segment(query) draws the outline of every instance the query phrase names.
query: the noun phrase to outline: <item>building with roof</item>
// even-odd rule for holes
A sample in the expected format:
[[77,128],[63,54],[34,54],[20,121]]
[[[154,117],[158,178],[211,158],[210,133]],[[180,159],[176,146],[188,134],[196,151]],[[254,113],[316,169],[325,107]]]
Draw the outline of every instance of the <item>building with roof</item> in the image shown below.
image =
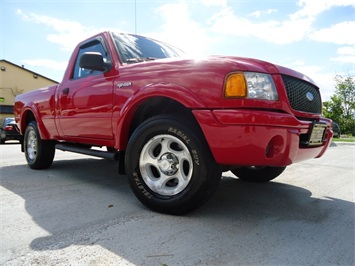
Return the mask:
[[24,66],[20,66],[6,60],[1,59],[0,62],[0,119],[7,117],[13,117],[13,109],[15,96],[19,94],[40,88],[45,87],[56,84],[58,84],[58,82],[25,68]]

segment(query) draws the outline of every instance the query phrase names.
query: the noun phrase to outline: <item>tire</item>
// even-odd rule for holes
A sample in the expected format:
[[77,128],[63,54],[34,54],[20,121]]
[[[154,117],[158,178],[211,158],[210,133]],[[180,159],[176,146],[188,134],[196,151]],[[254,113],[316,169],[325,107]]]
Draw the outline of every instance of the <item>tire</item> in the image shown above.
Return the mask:
[[204,203],[213,195],[217,188],[221,175],[220,167],[216,164],[202,133],[199,127],[194,123],[177,115],[161,115],[149,119],[142,123],[133,133],[128,144],[125,157],[125,166],[130,185],[137,198],[146,206],[151,209],[158,212],[177,215],[189,212],[200,206]]
[[108,152],[117,152],[117,150],[113,147],[111,147],[107,146],[106,149]]
[[272,180],[279,176],[286,168],[287,167],[270,167],[267,166],[263,167],[246,167],[238,168],[231,170],[233,174],[239,178],[244,181],[253,182],[259,182],[257,183],[267,182]]
[[25,156],[28,164],[30,168],[35,169],[44,169],[50,167],[53,161],[55,153],[55,142],[47,140],[42,140],[40,136],[37,124],[34,120],[28,124],[28,125],[25,131],[23,143],[24,147]]
[[6,138],[6,134],[4,130],[2,129],[0,129],[0,144],[5,144]]

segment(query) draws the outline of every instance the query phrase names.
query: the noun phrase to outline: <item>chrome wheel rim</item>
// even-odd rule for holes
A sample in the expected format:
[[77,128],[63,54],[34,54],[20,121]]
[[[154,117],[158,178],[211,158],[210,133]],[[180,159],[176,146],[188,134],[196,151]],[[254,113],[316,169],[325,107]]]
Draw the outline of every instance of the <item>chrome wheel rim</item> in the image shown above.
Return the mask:
[[164,196],[173,196],[183,191],[188,185],[191,180],[193,169],[193,162],[191,154],[186,145],[179,139],[173,136],[163,134],[165,135],[158,135],[149,140],[144,146],[140,154],[139,165],[141,175],[146,185],[154,192]]
[[27,153],[29,160],[33,161],[34,160],[36,159],[38,151],[38,142],[36,134],[32,129],[28,134],[27,139]]

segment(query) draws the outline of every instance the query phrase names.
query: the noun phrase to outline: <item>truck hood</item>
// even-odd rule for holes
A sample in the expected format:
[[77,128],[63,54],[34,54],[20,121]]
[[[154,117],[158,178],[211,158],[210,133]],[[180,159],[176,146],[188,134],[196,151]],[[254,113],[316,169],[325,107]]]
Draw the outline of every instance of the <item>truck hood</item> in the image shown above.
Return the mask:
[[291,76],[302,79],[315,85],[315,83],[312,79],[305,75],[292,69],[265,61],[257,59],[251,58],[231,56],[211,56],[206,59],[209,61],[216,61],[225,62],[232,65],[235,65],[237,70],[255,72],[273,74],[281,74]]
[[224,76],[230,72],[239,71],[245,71],[271,74],[279,74],[291,76],[304,80],[315,85],[316,85],[312,79],[305,75],[289,68],[278,65],[265,61],[252,58],[229,56],[221,56],[216,55],[200,58],[176,58],[160,59],[131,65],[133,68],[138,67],[145,71],[149,71],[153,70],[167,72],[176,70],[196,73],[200,72],[213,71],[214,74],[218,73]]
[[305,75],[294,70],[265,61],[252,58],[229,56],[223,56],[216,55],[200,58],[173,58],[159,59],[152,61],[137,63],[128,66],[128,68],[132,68],[134,69],[138,68],[142,71],[158,71],[167,72],[177,70],[190,73],[197,73],[213,71],[214,74],[218,73],[224,76],[230,72],[239,71],[245,71],[271,74],[281,74],[295,77],[296,78],[301,79],[316,85],[314,81]]

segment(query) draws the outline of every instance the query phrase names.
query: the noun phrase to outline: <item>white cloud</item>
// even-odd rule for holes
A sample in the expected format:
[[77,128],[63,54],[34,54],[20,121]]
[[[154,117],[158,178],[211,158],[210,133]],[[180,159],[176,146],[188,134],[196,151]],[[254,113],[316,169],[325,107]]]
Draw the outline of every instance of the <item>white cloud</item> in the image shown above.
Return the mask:
[[[54,43],[60,46],[60,50],[71,52],[78,43],[83,40],[98,32],[97,30],[88,28],[76,21],[62,20],[57,18],[24,12],[18,8],[17,13],[24,21],[32,23],[46,25],[49,29],[50,34],[47,34],[46,38],[48,42]],[[61,61],[41,58],[39,59],[26,59],[22,60],[22,63],[31,67],[47,76],[50,76],[59,81],[67,66],[68,61]]]
[[338,48],[337,53],[341,55],[355,55],[355,45],[353,46],[347,46]]
[[309,33],[313,20],[305,18],[296,20],[289,20],[283,21],[269,20],[262,22],[257,22],[257,23],[242,17],[236,16],[231,8],[224,8],[223,10],[213,16],[209,21],[212,25],[212,29],[216,32],[233,36],[252,37],[260,39],[277,44],[286,44],[301,40],[302,40],[307,33]]
[[355,64],[355,56],[340,56],[336,57],[330,58],[331,61],[334,61],[344,63],[348,63]]
[[207,44],[212,41],[201,24],[197,22],[190,18],[188,4],[184,2],[177,3],[171,3],[165,4],[159,7],[155,12],[163,19],[162,30],[158,33],[148,33],[147,35],[174,45],[180,48],[186,52],[196,55],[203,55]]
[[304,66],[305,64],[305,62],[301,60],[298,60],[290,64],[291,65],[295,67]]
[[19,9],[18,8],[17,13],[23,20],[34,23],[46,25],[48,27],[53,29],[55,31],[52,33],[47,35],[47,41],[60,45],[62,50],[67,51],[72,51],[75,46],[81,41],[97,33],[102,30],[93,28],[89,28],[84,26],[77,21],[63,20],[43,15],[39,15],[34,13],[26,13]]
[[[334,7],[349,6],[355,6],[354,0],[324,0],[320,1],[308,0],[299,0],[297,4],[302,8],[292,14],[289,14],[288,19],[284,20],[276,20],[272,19],[256,22],[251,19],[234,14],[234,10],[230,7],[226,6],[219,10],[209,21],[209,23],[214,31],[218,33],[232,36],[251,37],[260,39],[271,43],[280,44],[288,44],[302,40],[308,37],[314,40],[325,42],[331,42],[337,44],[355,44],[355,34],[351,33],[355,27],[355,21],[349,21],[336,24],[330,27],[315,31],[313,28],[313,24],[316,20],[319,14]],[[248,15],[252,17],[259,18],[264,14],[270,14],[278,11],[275,8],[262,11],[258,10]]]
[[322,29],[315,32],[310,36],[310,38],[317,41],[326,42],[342,45],[354,45],[355,43],[355,36],[354,32],[355,26],[355,21],[345,21],[340,23],[339,23],[332,26],[331,27]]
[[302,8],[294,14],[290,15],[292,19],[297,19],[301,17],[314,17],[334,7],[347,6],[355,6],[355,4],[354,0],[324,0],[320,1],[310,0],[299,0],[296,4]]
[[259,10],[251,13],[249,16],[252,16],[258,18],[265,14],[267,14],[265,15],[271,14],[279,11],[276,9],[268,9],[266,10]]
[[330,60],[333,61],[344,63],[350,63],[355,65],[355,45],[353,46],[347,46],[338,48],[337,53],[339,56],[331,58]]
[[209,6],[207,7],[212,6],[221,6],[223,7],[227,5],[227,0],[200,0],[200,2],[204,5]]

